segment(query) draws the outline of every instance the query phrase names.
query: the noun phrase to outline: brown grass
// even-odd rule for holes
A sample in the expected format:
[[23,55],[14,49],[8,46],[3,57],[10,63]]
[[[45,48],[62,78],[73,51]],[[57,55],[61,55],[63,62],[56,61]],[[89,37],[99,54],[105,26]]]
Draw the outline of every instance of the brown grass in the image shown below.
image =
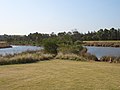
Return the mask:
[[6,42],[0,41],[0,48],[7,48],[12,47]]
[[45,61],[37,63],[27,64],[16,65],[0,66],[0,90],[120,90],[120,64],[103,63],[97,62],[84,62],[70,61],[56,60],[53,60],[49,61]]
[[40,52],[42,51],[32,51],[34,52],[30,51],[32,52],[25,52],[18,54],[14,55],[2,56],[0,58],[0,65],[16,64],[22,64],[29,63],[33,63],[39,61],[48,60],[54,58],[54,55],[50,54],[44,54]]
[[84,58],[84,57],[76,55],[77,54],[71,54],[73,53],[69,54],[58,53],[58,54],[55,58],[57,59],[68,60],[81,61],[86,61],[88,60]]
[[109,47],[120,47],[120,41],[84,41],[84,45],[87,46],[96,46]]

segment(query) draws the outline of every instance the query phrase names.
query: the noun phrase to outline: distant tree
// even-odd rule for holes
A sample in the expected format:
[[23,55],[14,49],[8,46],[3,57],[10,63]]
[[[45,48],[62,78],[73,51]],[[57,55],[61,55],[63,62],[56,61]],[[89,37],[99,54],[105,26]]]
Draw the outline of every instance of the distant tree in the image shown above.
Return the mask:
[[56,37],[57,36],[53,31],[50,35],[50,37]]
[[72,37],[74,41],[74,42],[78,40],[82,40],[82,34],[80,33],[76,30],[76,31],[71,32],[73,33]]

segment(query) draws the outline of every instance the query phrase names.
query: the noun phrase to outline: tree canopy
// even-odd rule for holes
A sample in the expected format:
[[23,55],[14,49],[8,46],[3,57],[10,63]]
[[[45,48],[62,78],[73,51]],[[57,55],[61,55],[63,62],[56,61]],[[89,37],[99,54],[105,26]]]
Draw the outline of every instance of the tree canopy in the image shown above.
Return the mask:
[[84,34],[79,32],[76,30],[75,30],[71,32],[70,31],[68,32],[60,32],[57,34],[56,35],[53,31],[51,34],[46,34],[35,32],[37,33],[31,33],[28,35],[9,35],[3,34],[5,35],[0,35],[0,41],[6,41],[10,43],[11,44],[15,44],[30,45],[38,45],[36,46],[42,45],[42,41],[44,41],[46,39],[50,38],[57,42],[57,43],[62,44],[71,44],[77,41],[92,41],[96,40],[94,41],[99,40],[120,40],[120,29],[110,28],[112,29],[101,29],[97,31],[88,31],[88,33],[84,33]]

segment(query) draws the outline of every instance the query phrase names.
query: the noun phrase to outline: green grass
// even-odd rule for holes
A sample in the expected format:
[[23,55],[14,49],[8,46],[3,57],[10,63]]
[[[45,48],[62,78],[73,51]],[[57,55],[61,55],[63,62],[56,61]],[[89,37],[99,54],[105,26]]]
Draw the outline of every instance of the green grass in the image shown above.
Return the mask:
[[100,62],[84,62],[60,60],[52,60],[50,61],[42,61],[37,63],[25,64],[21,64],[0,66],[0,90],[120,90],[120,64],[115,64]]

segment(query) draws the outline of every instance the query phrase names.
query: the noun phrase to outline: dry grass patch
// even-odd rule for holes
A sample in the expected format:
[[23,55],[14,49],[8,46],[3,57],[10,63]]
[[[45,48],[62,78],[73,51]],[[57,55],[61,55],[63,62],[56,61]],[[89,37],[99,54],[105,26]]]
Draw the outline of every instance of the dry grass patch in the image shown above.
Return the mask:
[[16,64],[22,64],[29,63],[33,63],[39,61],[48,60],[54,58],[54,55],[50,54],[45,54],[39,51],[35,51],[37,52],[24,52],[19,54],[13,55],[4,56],[0,56],[0,65]]
[[1,41],[0,42],[0,48],[10,48],[11,47],[7,42]]
[[120,64],[114,64],[99,62],[85,62],[69,61],[57,60],[53,60],[51,61],[43,61],[38,63],[26,64],[16,65],[12,65],[0,66],[0,90],[120,90]]
[[120,47],[120,40],[116,41],[118,40],[114,41],[84,41],[84,45],[87,46],[96,46],[109,47]]

